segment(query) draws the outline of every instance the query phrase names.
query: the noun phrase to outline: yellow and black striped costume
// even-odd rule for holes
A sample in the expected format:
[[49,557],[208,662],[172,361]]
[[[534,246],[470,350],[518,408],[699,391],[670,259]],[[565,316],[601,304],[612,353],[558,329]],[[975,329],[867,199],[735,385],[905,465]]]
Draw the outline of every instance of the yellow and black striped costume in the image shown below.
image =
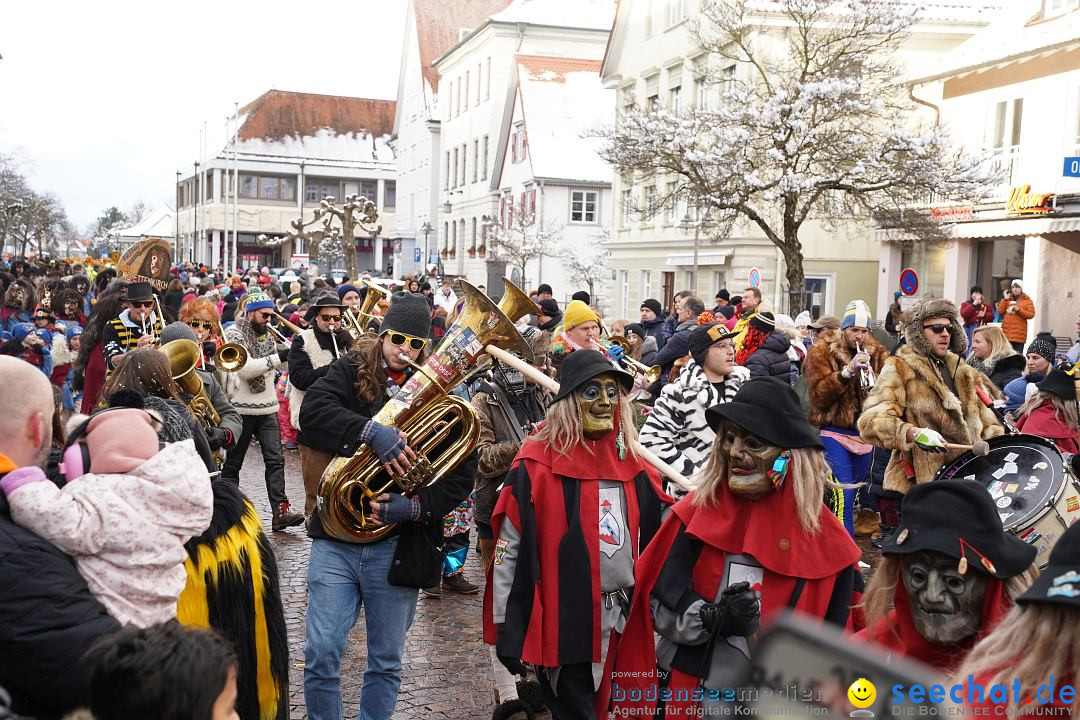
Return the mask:
[[[124,323],[121,317],[116,317],[107,322],[102,335],[103,351],[105,355],[107,374],[112,372],[114,364],[114,359],[120,355],[136,348],[138,341],[143,335],[141,325],[129,326]],[[155,313],[153,322],[147,324],[147,332],[155,337],[159,336],[164,327],[162,320]]]

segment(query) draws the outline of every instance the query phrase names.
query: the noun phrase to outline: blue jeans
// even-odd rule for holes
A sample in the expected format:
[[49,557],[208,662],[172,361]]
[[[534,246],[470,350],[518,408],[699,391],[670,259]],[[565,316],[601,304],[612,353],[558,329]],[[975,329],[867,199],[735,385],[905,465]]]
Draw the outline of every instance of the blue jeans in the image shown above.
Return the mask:
[[393,714],[401,682],[402,658],[405,637],[414,617],[419,589],[391,586],[387,579],[397,544],[397,537],[368,544],[353,544],[318,538],[312,541],[308,572],[307,638],[305,648],[304,691],[309,720],[340,720],[342,713],[340,665],[348,634],[364,606],[367,644],[367,661],[360,698],[358,720],[389,720]]
[[[845,484],[859,484],[864,483],[873,458],[872,452],[861,455],[850,452],[835,439],[823,436],[821,440],[824,446],[825,459],[831,470],[836,481]],[[843,505],[842,520],[846,530],[854,539],[854,506],[858,489],[843,490]],[[824,425],[823,429],[857,437],[857,431]]]

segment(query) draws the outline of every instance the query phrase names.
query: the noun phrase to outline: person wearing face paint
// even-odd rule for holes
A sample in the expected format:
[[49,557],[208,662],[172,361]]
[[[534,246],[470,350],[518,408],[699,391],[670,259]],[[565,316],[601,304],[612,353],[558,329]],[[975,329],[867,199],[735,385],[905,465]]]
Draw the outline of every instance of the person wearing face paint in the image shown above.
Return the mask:
[[[706,422],[705,413],[708,408],[731,400],[739,389],[751,377],[746,369],[735,364],[734,338],[736,333],[729,332],[721,321],[696,326],[690,334],[689,345],[691,359],[682,369],[677,379],[664,386],[641,430],[640,440],[643,446],[677,469],[686,477],[692,477],[706,462],[712,453],[717,434]],[[686,490],[669,483],[667,492],[678,499],[686,494]]]
[[956,307],[948,300],[931,298],[920,301],[905,313],[903,323],[906,344],[884,363],[874,388],[866,399],[857,425],[862,441],[892,451],[884,476],[883,488],[905,494],[914,484],[930,482],[940,468],[964,452],[947,448],[946,443],[970,445],[977,440],[988,440],[1005,432],[989,406],[991,390],[985,377],[962,359],[966,340]]
[[[396,524],[383,538],[363,544],[339,540],[326,534],[319,511],[311,514],[306,527],[312,540],[308,569],[308,603],[304,657],[304,696],[310,720],[339,720],[342,716],[341,661],[350,630],[363,607],[367,626],[367,662],[359,705],[358,718],[392,718],[400,685],[405,638],[414,616],[420,588],[437,584],[442,576],[443,517],[468,497],[477,469],[475,451],[436,483],[419,489],[412,495],[384,492],[371,501],[373,522]],[[336,457],[350,457],[365,444],[394,476],[408,470],[417,457],[405,432],[373,420],[389,399],[402,390],[413,371],[410,362],[424,363],[429,352],[430,307],[422,296],[399,291],[393,295],[377,336],[365,335],[306,390],[299,418],[305,444]]]
[[840,331],[826,341],[812,345],[803,364],[811,404],[808,420],[819,427],[827,461],[837,481],[850,486],[835,494],[842,507],[837,509],[847,531],[854,538],[855,499],[858,489],[865,479],[873,457],[873,446],[860,440],[856,424],[869,391],[861,381],[861,373],[879,374],[889,354],[872,336],[872,318],[867,305],[861,301],[854,301],[846,308]]
[[[1048,565],[1030,587],[1015,600],[1015,605],[997,625],[975,645],[950,681],[965,688],[968,682],[980,684],[987,693],[981,698],[968,700],[966,705],[972,712],[991,717],[1020,716],[1027,705],[1023,698],[1037,698],[1045,715],[1080,717],[1080,693],[1075,692],[1077,678],[1077,629],[1080,625],[1080,523],[1074,523],[1058,540],[1051,551]],[[996,701],[987,696],[992,685],[1006,685],[1009,689],[1008,701]],[[1049,700],[1040,686],[1050,685],[1050,678],[1054,678]],[[1018,697],[1013,695],[1012,686],[1017,680],[1021,689]],[[1075,688],[1071,695],[1061,690],[1067,687]]]
[[[821,502],[830,476],[817,432],[806,420],[793,389],[783,378],[769,377],[746,382],[731,401],[708,408],[705,415],[718,436],[714,451],[701,473],[699,487],[675,504],[655,539],[638,562],[634,600],[615,669],[623,693],[616,693],[616,710],[627,716],[650,716],[657,708],[656,694],[647,691],[658,684],[671,690],[671,698],[661,705],[669,718],[725,713],[717,696],[687,699],[696,687],[717,692],[734,686],[749,663],[749,651],[760,625],[791,608],[843,628],[862,583],[856,565],[861,553],[838,520]],[[654,651],[653,633],[660,635]]]
[[855,638],[873,641],[897,654],[918,660],[942,671],[954,671],[978,639],[990,633],[1037,574],[1033,565],[1037,549],[1003,529],[994,499],[981,484],[961,479],[951,479],[915,486],[905,498],[903,516],[897,533],[885,539],[881,549],[883,558],[867,588],[863,603],[867,625]]
[[0,329],[12,332],[15,325],[25,322],[30,322],[31,312],[35,304],[35,296],[33,285],[26,279],[18,278],[8,286],[4,293],[2,307],[0,307]]
[[660,525],[661,506],[669,499],[660,491],[658,473],[633,453],[636,435],[626,394],[633,386],[633,376],[611,365],[601,353],[591,350],[576,350],[565,359],[561,386],[540,429],[524,442],[512,465],[492,517],[492,532],[497,539],[484,599],[485,642],[494,645],[498,659],[515,675],[525,674],[524,662],[536,666],[545,702],[555,720],[607,719],[612,686],[612,668],[634,584],[634,562]]

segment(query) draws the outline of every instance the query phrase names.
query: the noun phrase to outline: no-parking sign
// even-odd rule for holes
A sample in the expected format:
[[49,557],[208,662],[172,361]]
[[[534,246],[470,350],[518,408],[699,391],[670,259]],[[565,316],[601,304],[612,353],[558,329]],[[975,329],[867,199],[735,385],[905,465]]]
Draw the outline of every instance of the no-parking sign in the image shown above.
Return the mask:
[[900,289],[903,294],[907,296],[912,296],[918,291],[919,285],[919,281],[918,276],[915,270],[911,268],[904,268],[900,274]]
[[760,272],[758,268],[754,267],[749,271],[748,278],[749,287],[756,288],[760,286],[761,281],[761,277]]

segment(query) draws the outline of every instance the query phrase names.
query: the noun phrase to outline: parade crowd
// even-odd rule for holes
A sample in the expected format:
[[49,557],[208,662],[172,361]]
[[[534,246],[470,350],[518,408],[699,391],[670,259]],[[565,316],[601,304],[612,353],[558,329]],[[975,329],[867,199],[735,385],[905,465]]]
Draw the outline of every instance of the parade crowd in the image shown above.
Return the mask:
[[[531,288],[505,357],[484,355],[485,336],[508,310],[511,290],[419,277],[388,288],[367,277],[339,281],[300,269],[276,274],[259,267],[228,273],[190,263],[172,265],[168,279],[122,277],[105,262],[7,260],[0,271],[0,718],[287,719],[289,663],[302,663],[306,717],[321,720],[343,716],[341,664],[350,631],[363,610],[367,648],[358,719],[392,718],[402,677],[402,653],[419,598],[484,593],[483,626],[497,720],[547,713],[557,720],[626,716],[682,718],[732,714],[723,690],[741,686],[760,630],[789,610],[844,632],[855,648],[876,646],[923,663],[945,682],[1022,687],[1020,695],[964,697],[968,707],[1033,711],[1024,700],[1049,679],[1071,686],[1080,657],[1080,512],[1076,475],[1080,328],[1042,328],[1021,280],[957,299],[898,297],[879,323],[866,302],[853,298],[840,316],[777,313],[757,286],[709,299],[679,291],[670,307],[646,298],[636,319],[603,318],[587,292]],[[461,460],[441,469],[439,482],[404,484],[431,471],[422,436],[392,423],[426,383],[443,387],[436,404],[462,403],[479,430]],[[310,535],[304,657],[289,657],[276,562],[267,532]],[[1052,472],[1063,489],[1059,525],[1021,534],[1008,518]],[[403,484],[332,492],[327,487],[356,455]],[[261,517],[238,483],[252,444],[262,455],[270,517]],[[305,497],[287,497],[285,454],[298,454]],[[1048,705],[1077,715],[1080,700],[1061,692]],[[465,559],[475,546],[487,577],[468,577]],[[1009,437],[1042,459],[996,451]]]

